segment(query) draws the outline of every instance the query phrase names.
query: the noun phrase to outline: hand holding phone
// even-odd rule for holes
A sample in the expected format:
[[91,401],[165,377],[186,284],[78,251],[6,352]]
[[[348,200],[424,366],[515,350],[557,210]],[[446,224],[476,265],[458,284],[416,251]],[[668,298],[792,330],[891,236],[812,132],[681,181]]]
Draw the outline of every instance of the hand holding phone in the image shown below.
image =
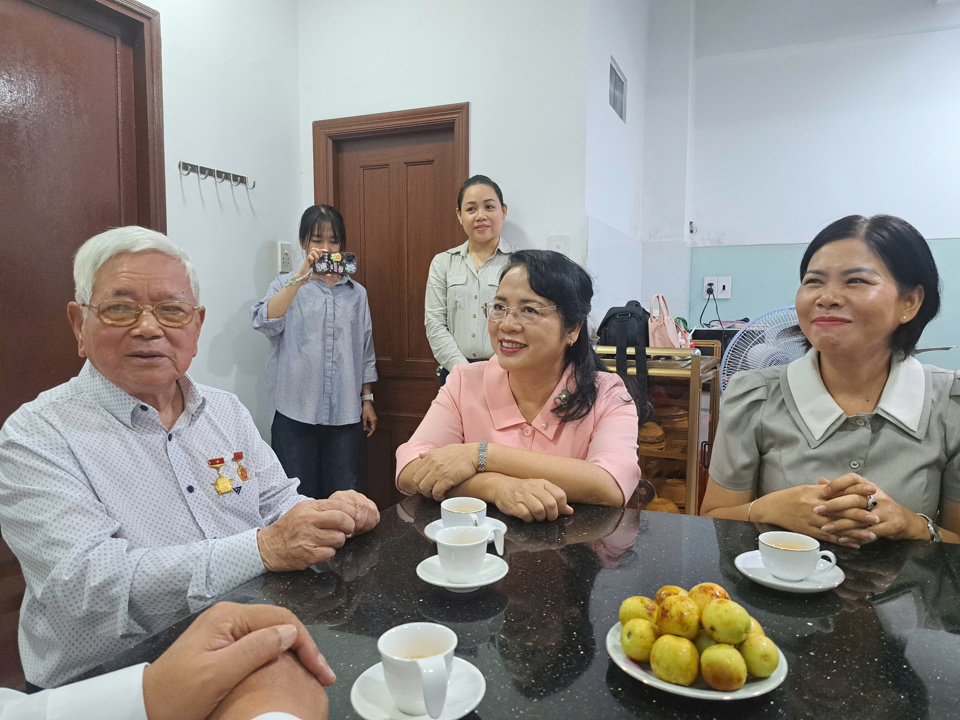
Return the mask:
[[321,275],[326,274],[351,275],[357,273],[357,263],[356,254],[352,253],[343,253],[337,252],[335,253],[323,252],[314,266],[314,272]]

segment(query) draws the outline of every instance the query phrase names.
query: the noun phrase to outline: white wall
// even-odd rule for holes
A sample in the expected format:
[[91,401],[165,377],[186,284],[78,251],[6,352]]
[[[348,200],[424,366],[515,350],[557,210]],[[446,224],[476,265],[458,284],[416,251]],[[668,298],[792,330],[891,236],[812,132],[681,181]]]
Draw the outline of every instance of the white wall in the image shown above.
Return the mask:
[[[588,11],[586,73],[586,139],[585,208],[588,219],[588,244],[587,267],[595,281],[595,296],[593,304],[594,323],[599,321],[609,307],[624,305],[628,300],[641,298],[640,277],[643,260],[643,248],[639,238],[643,173],[643,140],[646,70],[647,0],[591,0]],[[621,119],[609,104],[609,69],[612,56],[626,78],[626,120]]]
[[691,213],[700,230],[694,240],[706,245],[805,242],[830,221],[852,213],[868,215],[883,212],[903,216],[929,237],[960,237],[960,217],[956,214],[960,167],[960,5],[936,5],[928,0],[885,0],[805,1],[776,4],[777,11],[762,13],[770,4],[749,0],[698,3],[695,113]]
[[[160,13],[162,34],[162,63],[168,235],[189,253],[200,274],[202,302],[208,308],[198,354],[190,369],[192,378],[236,393],[252,413],[262,434],[268,436],[272,408],[267,405],[263,374],[268,342],[250,327],[249,310],[275,275],[270,245],[279,239],[295,240],[300,204],[298,100],[297,9],[294,0],[275,0],[267,4],[256,0],[150,0],[150,5]],[[176,164],[182,160],[250,176],[257,182],[253,191],[191,176],[181,178]]]
[[[313,202],[311,123],[318,120],[462,102],[470,102],[470,172],[487,174],[501,185],[510,212],[502,235],[522,247],[545,247],[548,236],[562,234],[571,236],[571,256],[582,261],[586,256],[587,225],[584,209],[585,119],[584,105],[587,5],[583,0],[487,0],[483,2],[449,2],[442,0],[371,0],[362,3],[333,0],[300,0],[299,5],[301,188],[301,205]],[[466,237],[450,237],[449,246],[460,244]],[[449,211],[455,213],[456,197],[451,195]]]
[[696,21],[694,0],[650,0],[647,46],[648,53],[645,110],[641,236],[644,242],[642,284],[645,306],[653,293],[664,293],[671,303],[671,314],[690,318],[687,303],[690,274],[690,254],[688,226],[688,192],[690,159],[693,151],[690,129],[695,78],[692,69],[694,32]]

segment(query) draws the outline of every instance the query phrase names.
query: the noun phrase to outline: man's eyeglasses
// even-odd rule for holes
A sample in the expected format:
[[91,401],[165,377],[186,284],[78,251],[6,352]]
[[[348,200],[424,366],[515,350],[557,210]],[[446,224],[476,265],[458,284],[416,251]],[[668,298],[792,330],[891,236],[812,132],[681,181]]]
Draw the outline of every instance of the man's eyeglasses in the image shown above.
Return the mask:
[[158,323],[164,327],[179,328],[188,325],[194,318],[199,306],[193,306],[189,302],[171,301],[153,304],[111,300],[107,300],[95,305],[82,304],[83,307],[93,309],[103,323],[110,326],[127,327],[137,324],[145,310],[152,312]]
[[522,324],[530,324],[535,323],[557,311],[557,306],[524,305],[517,307],[508,306],[496,302],[492,304],[484,303],[483,308],[485,318],[495,322],[503,322],[509,312]]

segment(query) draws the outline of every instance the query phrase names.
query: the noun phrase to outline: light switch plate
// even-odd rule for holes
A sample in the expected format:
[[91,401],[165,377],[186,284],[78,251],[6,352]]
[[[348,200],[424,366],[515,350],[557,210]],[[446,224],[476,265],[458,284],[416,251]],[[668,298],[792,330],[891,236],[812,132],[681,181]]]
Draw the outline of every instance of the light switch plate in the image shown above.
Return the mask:
[[278,254],[277,262],[279,273],[292,272],[292,247],[290,243],[278,242],[277,244]]

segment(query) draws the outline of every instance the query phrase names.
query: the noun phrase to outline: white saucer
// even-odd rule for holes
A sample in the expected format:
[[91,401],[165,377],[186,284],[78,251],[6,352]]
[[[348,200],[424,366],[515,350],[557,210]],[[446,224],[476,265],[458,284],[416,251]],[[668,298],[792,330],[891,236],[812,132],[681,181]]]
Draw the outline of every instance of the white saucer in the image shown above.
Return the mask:
[[467,583],[455,583],[448,580],[441,568],[438,555],[433,556],[422,561],[416,568],[417,575],[427,583],[461,593],[470,592],[498,581],[507,574],[509,566],[502,558],[488,553],[485,557],[480,573],[471,581]]
[[[788,581],[775,577],[769,570],[764,567],[759,549],[740,554],[735,560],[735,565],[740,572],[753,581],[768,587],[792,593],[807,594],[827,591],[840,585],[845,580],[845,575],[842,569],[836,566],[828,571],[813,575],[801,581]],[[818,563],[818,569],[827,566],[828,562],[821,559]]]
[[[409,715],[399,710],[391,697],[384,677],[382,663],[378,663],[361,674],[352,687],[350,698],[354,709],[365,720],[429,720],[429,715]],[[438,720],[458,720],[473,711],[484,697],[486,684],[482,673],[470,663],[458,657],[454,657],[446,702]]]
[[[436,543],[436,536],[438,531],[444,527],[442,519],[438,519],[428,524],[424,529],[424,533],[429,540]],[[507,526],[501,521],[497,519],[488,517],[485,521],[484,525],[493,528],[499,528],[505,535],[507,532]],[[492,534],[488,542],[495,541]]]

